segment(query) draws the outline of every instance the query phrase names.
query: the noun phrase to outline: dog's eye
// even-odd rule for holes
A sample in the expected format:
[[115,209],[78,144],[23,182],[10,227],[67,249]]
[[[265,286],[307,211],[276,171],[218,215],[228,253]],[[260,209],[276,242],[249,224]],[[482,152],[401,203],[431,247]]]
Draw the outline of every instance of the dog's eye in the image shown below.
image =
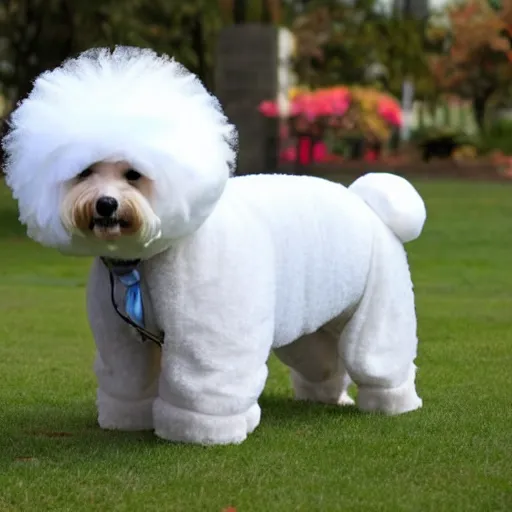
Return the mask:
[[124,177],[129,181],[136,181],[140,179],[141,178],[141,174],[138,172],[132,169],[130,169],[126,171]]
[[92,170],[91,168],[87,168],[79,174],[77,175],[78,179],[82,180],[88,177],[92,174]]

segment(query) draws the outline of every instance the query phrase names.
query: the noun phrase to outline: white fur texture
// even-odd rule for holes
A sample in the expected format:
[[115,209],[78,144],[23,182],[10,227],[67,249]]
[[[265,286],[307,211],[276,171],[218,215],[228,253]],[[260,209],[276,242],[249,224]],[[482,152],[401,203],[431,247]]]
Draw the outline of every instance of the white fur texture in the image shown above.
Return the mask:
[[[98,403],[100,424],[106,428],[128,429],[147,422],[148,409],[143,409],[151,392],[153,397],[153,427],[158,436],[174,441],[208,444],[241,443],[259,422],[258,400],[267,379],[267,360],[272,349],[290,369],[297,399],[343,404],[352,402],[346,393],[348,374],[359,388],[357,406],[364,411],[399,414],[421,407],[414,380],[417,343],[414,298],[406,254],[399,239],[358,195],[338,184],[317,178],[263,175],[231,178],[214,211],[198,230],[161,253],[143,262],[140,269],[144,286],[144,302],[150,328],[165,332],[158,376],[152,353],[159,349],[136,342],[133,332],[119,321],[109,303],[108,273],[99,261],[94,266],[88,292],[89,317],[98,349],[100,399]],[[120,403],[133,404],[133,419],[128,418]]]
[[426,210],[424,202],[412,185],[405,179],[389,173],[369,173],[356,180],[349,188],[367,202],[375,211],[383,221],[404,244],[419,237],[426,219]]
[[93,163],[103,160],[125,160],[158,184],[153,209],[161,221],[163,238],[167,241],[179,238],[193,231],[207,218],[222,192],[235,160],[236,131],[227,121],[217,100],[207,92],[198,79],[175,61],[145,49],[118,47],[112,52],[106,49],[91,50],[38,77],[30,94],[13,113],[10,132],[3,143],[8,158],[6,166],[7,182],[19,204],[20,220],[28,226],[28,235],[42,244],[59,248],[69,252],[86,252],[63,226],[59,213],[65,183]]

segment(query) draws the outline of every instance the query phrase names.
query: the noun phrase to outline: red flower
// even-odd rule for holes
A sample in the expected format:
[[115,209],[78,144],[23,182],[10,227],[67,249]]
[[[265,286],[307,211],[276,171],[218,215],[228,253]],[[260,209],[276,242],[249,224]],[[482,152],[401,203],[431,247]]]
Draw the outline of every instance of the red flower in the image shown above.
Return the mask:
[[264,101],[260,103],[258,110],[266,117],[277,117],[279,112],[278,111],[278,107],[276,102],[274,101]]
[[394,126],[400,126],[402,123],[402,113],[400,107],[396,101],[389,97],[382,97],[379,103],[378,108],[378,112],[381,117],[390,124]]

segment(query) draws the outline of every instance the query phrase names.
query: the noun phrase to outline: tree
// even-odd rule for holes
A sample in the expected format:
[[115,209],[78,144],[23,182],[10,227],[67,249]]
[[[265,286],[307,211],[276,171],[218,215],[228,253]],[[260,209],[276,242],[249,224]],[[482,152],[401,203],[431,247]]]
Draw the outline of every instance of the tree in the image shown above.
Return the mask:
[[33,79],[44,70],[53,68],[65,59],[91,47],[102,46],[112,47],[119,44],[150,47],[173,56],[210,85],[212,75],[214,42],[222,23],[219,6],[216,2],[205,0],[188,0],[184,2],[170,2],[165,0],[79,0],[3,0],[0,4],[0,91],[13,105],[30,91]]
[[44,70],[57,64],[73,50],[75,28],[72,6],[68,0],[51,0],[44,3],[37,0],[6,0],[0,4],[0,59],[1,63],[0,74],[0,91],[10,100],[15,101],[24,96],[30,89],[33,78]]
[[[213,60],[215,39],[222,25],[219,4],[209,0],[188,0],[184,2],[170,2],[166,0],[20,0],[1,0],[0,5],[0,95],[4,100],[6,111],[0,113],[6,119],[13,106],[30,92],[33,81],[39,74],[60,64],[63,60],[91,47],[125,45],[148,47],[173,56],[198,76],[211,88],[213,79]],[[0,117],[0,138],[7,128]]]
[[188,0],[184,2],[171,2],[167,0],[137,0],[137,4],[133,10],[129,23],[131,28],[130,32],[126,33],[127,20],[121,20],[112,26],[121,27],[125,32],[116,35],[115,40],[139,46],[152,48],[157,51],[171,55],[201,79],[209,89],[213,86],[213,59],[216,38],[223,24],[219,3],[207,0]]
[[511,46],[507,31],[510,26],[506,21],[512,0],[503,0],[504,9],[497,11],[491,8],[486,0],[467,0],[466,2],[455,4],[447,8],[446,13],[447,23],[441,24],[437,23],[430,27],[429,36],[431,43],[438,46],[437,54],[430,56],[430,68],[436,84],[441,91],[472,101],[476,121],[482,130],[484,126],[486,109],[490,99],[508,87],[512,79]]
[[409,17],[394,17],[383,17],[375,22],[375,60],[383,65],[387,71],[387,88],[396,96],[400,95],[404,80],[411,80],[415,86],[415,96],[424,99],[435,99],[436,91],[431,75],[428,63],[428,54],[426,50],[425,31],[425,20]]
[[401,87],[404,79],[409,78],[420,84],[421,91],[425,92],[429,87],[427,59],[424,49],[423,21],[409,17],[389,16],[378,9],[379,2],[372,0],[363,0],[351,4],[334,0],[314,0],[309,2],[304,12],[297,17],[291,26],[298,40],[298,57],[297,70],[302,81],[311,86],[331,85],[336,83],[355,84],[368,81],[368,70],[377,67],[385,71],[384,87],[396,95],[400,94]]

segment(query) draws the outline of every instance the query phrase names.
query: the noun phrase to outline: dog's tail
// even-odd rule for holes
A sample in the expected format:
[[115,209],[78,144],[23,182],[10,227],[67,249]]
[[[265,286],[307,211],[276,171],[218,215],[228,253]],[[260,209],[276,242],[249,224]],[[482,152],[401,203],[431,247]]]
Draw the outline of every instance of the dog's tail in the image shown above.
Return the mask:
[[426,219],[426,210],[424,202],[414,187],[405,179],[389,173],[369,173],[359,178],[348,188],[364,200],[403,243],[411,241],[419,237]]

